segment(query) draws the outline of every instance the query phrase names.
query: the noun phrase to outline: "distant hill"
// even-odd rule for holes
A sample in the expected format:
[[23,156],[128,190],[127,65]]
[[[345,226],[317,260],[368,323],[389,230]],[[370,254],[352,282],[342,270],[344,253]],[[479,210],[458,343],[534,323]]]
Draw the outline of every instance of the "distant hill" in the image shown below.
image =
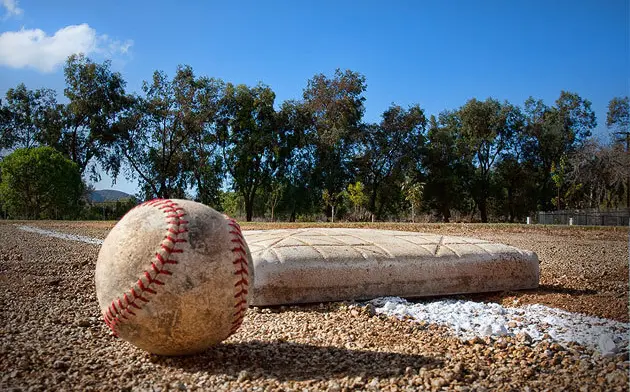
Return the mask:
[[125,192],[114,190],[96,190],[90,193],[90,201],[95,202],[99,202],[116,201],[118,200],[133,197]]

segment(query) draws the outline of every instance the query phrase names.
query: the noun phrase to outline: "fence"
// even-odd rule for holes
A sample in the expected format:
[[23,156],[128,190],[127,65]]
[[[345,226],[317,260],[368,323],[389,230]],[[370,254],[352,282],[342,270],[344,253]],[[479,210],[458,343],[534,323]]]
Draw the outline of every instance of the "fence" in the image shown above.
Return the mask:
[[548,212],[538,212],[538,224],[580,225],[593,226],[630,226],[630,209],[620,209],[618,210],[605,211],[589,210],[564,210]]

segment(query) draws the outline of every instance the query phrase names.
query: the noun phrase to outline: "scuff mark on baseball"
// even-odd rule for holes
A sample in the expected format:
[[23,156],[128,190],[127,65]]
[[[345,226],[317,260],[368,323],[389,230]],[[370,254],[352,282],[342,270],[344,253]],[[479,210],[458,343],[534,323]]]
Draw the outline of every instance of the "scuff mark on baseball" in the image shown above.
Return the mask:
[[202,204],[186,200],[170,199],[155,199],[140,205],[129,211],[114,227],[104,241],[99,253],[95,273],[95,282],[98,301],[105,321],[114,334],[142,349],[159,355],[184,355],[198,353],[224,340],[239,328],[250,300],[254,276],[250,252],[237,222]]

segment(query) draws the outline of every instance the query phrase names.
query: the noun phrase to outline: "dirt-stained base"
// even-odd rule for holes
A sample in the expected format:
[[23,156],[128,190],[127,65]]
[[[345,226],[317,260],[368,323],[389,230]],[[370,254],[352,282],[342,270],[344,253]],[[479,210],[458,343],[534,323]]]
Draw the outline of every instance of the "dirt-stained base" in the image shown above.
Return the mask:
[[[0,227],[0,320],[0,390],[392,390],[576,390],[601,391],[628,390],[628,353],[605,358],[577,345],[561,345],[547,341],[536,344],[510,337],[463,342],[451,336],[445,328],[402,321],[375,315],[369,309],[341,303],[279,308],[250,308],[240,330],[227,341],[200,355],[181,358],[169,358],[150,355],[112,336],[101,320],[94,290],[94,266],[99,246],[46,237],[17,229],[13,222],[1,222]],[[465,296],[469,299],[500,302],[506,305],[539,303],[596,316],[628,322],[628,230],[492,225],[418,225],[376,224],[351,226],[429,232],[482,238],[536,251],[541,261],[541,286],[538,290]],[[113,222],[92,223],[36,222],[37,226],[104,239]],[[295,225],[242,224],[244,229],[282,228]]]

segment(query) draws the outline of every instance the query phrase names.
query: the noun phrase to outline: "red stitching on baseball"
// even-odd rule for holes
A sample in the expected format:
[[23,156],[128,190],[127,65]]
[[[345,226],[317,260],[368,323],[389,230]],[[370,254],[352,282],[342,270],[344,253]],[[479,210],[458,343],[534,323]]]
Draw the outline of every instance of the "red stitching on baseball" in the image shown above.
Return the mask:
[[231,228],[229,232],[233,237],[230,242],[235,245],[231,250],[235,257],[233,261],[235,268],[234,274],[237,279],[234,285],[235,289],[234,297],[236,301],[234,308],[233,318],[230,335],[236,332],[242,323],[247,307],[248,281],[249,271],[245,241],[238,223],[233,219],[226,217],[228,224]]
[[170,254],[173,253],[181,253],[184,251],[181,249],[176,249],[173,247],[169,247],[164,244],[161,244],[161,248],[166,251],[166,252]]
[[[142,304],[151,301],[143,293],[157,294],[156,287],[165,283],[156,278],[160,275],[172,275],[173,272],[163,268],[168,264],[178,264],[177,260],[166,259],[158,250],[155,254],[155,259],[148,268],[131,288],[120,297],[115,298],[103,313],[104,320],[115,336],[118,336],[117,328],[123,322],[136,314],[131,308],[142,310]],[[152,199],[133,208],[146,207],[152,207],[157,208],[165,214],[165,221],[167,225],[167,232],[159,248],[168,255],[175,253],[182,253],[183,249],[176,248],[177,244],[189,242],[187,240],[178,236],[188,232],[187,221],[182,219],[186,215],[185,210],[170,199]]]
[[179,261],[168,259],[164,259],[162,255],[161,254],[156,252],[156,259],[162,264],[177,264],[178,262]]

